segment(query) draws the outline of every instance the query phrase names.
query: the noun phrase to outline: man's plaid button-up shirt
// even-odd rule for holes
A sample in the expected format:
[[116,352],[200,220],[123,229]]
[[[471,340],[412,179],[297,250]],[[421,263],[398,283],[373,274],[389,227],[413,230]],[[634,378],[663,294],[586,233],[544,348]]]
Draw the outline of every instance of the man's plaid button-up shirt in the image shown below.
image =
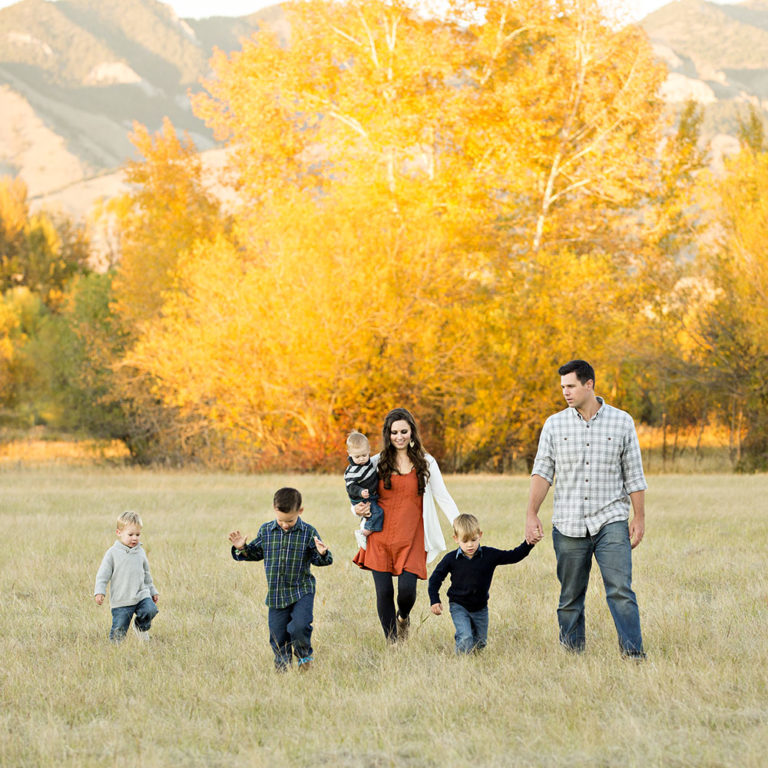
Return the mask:
[[589,421],[585,421],[575,408],[568,408],[549,417],[544,424],[532,473],[540,476],[555,486],[553,524],[563,535],[574,537],[582,537],[595,534],[607,523],[629,519],[630,494],[647,488],[642,466],[642,457],[633,421],[629,414],[604,403],[598,396],[599,410]]
[[232,546],[232,556],[235,560],[246,561],[255,561],[264,560],[267,584],[267,596],[265,602],[270,608],[283,608],[294,603],[305,595],[315,591],[315,578],[310,572],[310,564],[319,566],[330,565],[333,561],[330,550],[324,555],[319,555],[313,537],[320,537],[316,529],[299,518],[291,529],[284,531],[275,520],[265,523],[260,527],[256,538],[246,544],[244,550],[237,550]]

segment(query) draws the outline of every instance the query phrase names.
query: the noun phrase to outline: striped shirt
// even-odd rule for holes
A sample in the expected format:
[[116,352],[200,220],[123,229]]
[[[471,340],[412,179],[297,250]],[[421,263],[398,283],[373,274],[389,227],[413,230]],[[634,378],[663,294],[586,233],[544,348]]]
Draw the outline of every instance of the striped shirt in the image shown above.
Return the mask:
[[[349,457],[344,476],[347,492],[351,501],[355,503],[362,501],[367,501],[373,498],[378,498],[378,484],[379,480],[377,467],[370,459],[364,464],[356,464],[351,457]],[[366,500],[360,492],[364,489],[369,491],[369,496]]]
[[584,420],[575,408],[568,408],[549,417],[544,424],[532,473],[541,476],[551,485],[557,477],[555,486],[553,524],[561,534],[573,537],[593,536],[607,523],[629,519],[630,505],[629,494],[646,489],[641,453],[633,421],[629,414],[604,403],[603,399],[598,397],[599,409],[589,421]]
[[291,529],[284,531],[275,520],[265,523],[261,526],[255,539],[248,543],[243,550],[237,550],[232,546],[232,557],[239,561],[257,561],[264,560],[267,584],[267,596],[265,602],[270,608],[283,608],[294,603],[304,596],[315,591],[315,578],[310,572],[310,564],[318,566],[330,565],[333,561],[330,550],[324,555],[319,555],[313,537],[320,538],[316,529],[299,518]]

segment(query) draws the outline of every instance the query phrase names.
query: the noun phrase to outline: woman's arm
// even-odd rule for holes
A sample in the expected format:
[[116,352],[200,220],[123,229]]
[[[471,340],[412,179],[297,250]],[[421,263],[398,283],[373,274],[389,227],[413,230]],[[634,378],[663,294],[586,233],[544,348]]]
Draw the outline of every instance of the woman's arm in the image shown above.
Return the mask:
[[436,503],[446,516],[451,523],[460,514],[456,504],[448,491],[436,460],[432,456],[427,455],[428,466],[430,474],[428,483],[434,499]]

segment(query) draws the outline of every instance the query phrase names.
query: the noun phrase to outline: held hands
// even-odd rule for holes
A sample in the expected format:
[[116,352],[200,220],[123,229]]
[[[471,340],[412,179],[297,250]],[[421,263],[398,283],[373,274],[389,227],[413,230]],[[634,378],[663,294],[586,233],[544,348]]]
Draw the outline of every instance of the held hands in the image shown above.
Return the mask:
[[152,596],[152,599],[155,604],[157,604],[159,600],[159,594],[156,594]]
[[437,604],[432,604],[430,607],[431,612],[436,615],[442,615],[442,607],[441,603],[435,603]]
[[236,549],[241,550],[245,548],[247,542],[245,537],[241,534],[239,530],[237,530],[230,533],[228,537],[230,542]]
[[534,545],[543,539],[543,528],[538,515],[526,517],[525,540],[530,545]]
[[317,537],[314,537],[314,542],[318,552],[321,556],[326,554],[328,550],[327,546]]

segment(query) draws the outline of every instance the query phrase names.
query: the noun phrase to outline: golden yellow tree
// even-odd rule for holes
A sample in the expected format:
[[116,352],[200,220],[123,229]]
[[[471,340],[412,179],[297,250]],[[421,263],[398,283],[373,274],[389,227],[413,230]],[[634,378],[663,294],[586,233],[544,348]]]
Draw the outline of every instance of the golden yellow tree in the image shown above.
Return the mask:
[[[768,225],[768,151],[745,144],[738,155],[727,162],[723,177],[708,177],[703,186],[712,227],[701,253],[700,293],[704,296],[700,312],[689,320],[687,328],[694,342],[692,361],[700,366],[708,397],[719,404],[721,417],[731,424],[734,441],[734,459],[742,469],[764,469],[768,464],[768,416],[765,381],[768,374],[768,260],[765,247],[765,232]],[[741,432],[746,433],[742,452]]]
[[[230,147],[229,181],[236,197],[229,236],[187,238],[174,264],[165,261],[152,307],[141,306],[141,334],[129,362],[152,380],[155,398],[214,433],[216,445],[243,448],[262,463],[293,456],[297,466],[317,466],[338,455],[342,432],[353,426],[376,433],[384,410],[402,404],[417,411],[433,450],[450,452],[457,466],[497,462],[494,451],[528,450],[549,395],[553,365],[577,354],[608,362],[633,317],[625,212],[647,196],[659,135],[660,105],[655,94],[662,75],[641,32],[610,27],[594,2],[491,1],[481,13],[463,1],[442,4],[440,14],[427,15],[401,0],[354,0],[348,3],[303,2],[286,7],[292,32],[287,48],[265,30],[233,54],[218,53],[212,61],[213,75],[194,108]],[[176,209],[164,225],[170,233],[189,225]]]
[[0,178],[0,277],[3,291],[18,283],[13,276],[19,274],[25,248],[25,231],[28,225],[28,216],[27,187],[21,178],[6,177]]
[[[199,381],[190,408],[216,415],[217,423],[284,453],[295,445],[314,457],[325,455],[347,422],[376,430],[382,410],[394,402],[415,401],[440,384],[441,369],[447,377],[461,333],[445,329],[451,309],[465,292],[467,258],[461,258],[452,220],[464,221],[456,187],[462,177],[452,171],[457,162],[468,164],[456,151],[438,160],[437,144],[446,141],[434,128],[452,59],[429,53],[436,36],[443,36],[446,55],[457,30],[418,18],[404,4],[367,4],[346,8],[307,5],[292,21],[291,49],[261,37],[227,59],[222,53],[214,62],[217,79],[208,85],[215,99],[202,100],[197,107],[233,147],[232,175],[242,203],[236,214],[238,281],[247,291],[233,289],[230,276],[221,295],[238,327],[212,323],[201,305],[204,295],[188,286],[213,279],[209,255],[198,253],[180,279],[178,296],[167,304],[166,315],[140,349],[144,365],[163,358],[168,369],[161,375],[170,401],[182,391],[190,404],[182,357],[193,347],[209,354],[212,363],[226,349],[245,366],[228,377],[225,392]],[[207,343],[174,344],[183,326]],[[361,67],[338,66],[341,56],[356,56]],[[418,121],[422,121],[423,142],[418,141]],[[250,76],[268,70],[271,78]]]
[[477,38],[474,78],[478,94],[467,129],[476,159],[475,182],[492,214],[484,231],[488,256],[486,276],[491,303],[477,341],[486,351],[476,390],[483,394],[466,405],[473,427],[474,463],[481,459],[499,468],[507,466],[510,457],[531,458],[542,419],[559,404],[556,375],[558,365],[575,357],[591,359],[600,373],[599,389],[610,398],[622,396],[621,372],[632,338],[629,332],[643,322],[644,299],[638,273],[638,255],[657,218],[640,210],[657,207],[661,140],[666,124],[657,90],[665,75],[641,29],[631,26],[615,27],[595,2],[583,0],[532,3],[489,3],[484,23],[472,29]]
[[223,226],[218,202],[209,191],[203,177],[201,158],[191,140],[179,138],[170,120],[166,118],[160,132],[153,134],[140,124],[135,124],[131,139],[143,160],[128,163],[124,177],[132,188],[131,192],[110,202],[109,211],[117,220],[120,259],[114,283],[116,299],[115,308],[129,329],[136,329],[157,315],[162,305],[163,292],[172,287],[178,258],[197,241],[214,238]]

